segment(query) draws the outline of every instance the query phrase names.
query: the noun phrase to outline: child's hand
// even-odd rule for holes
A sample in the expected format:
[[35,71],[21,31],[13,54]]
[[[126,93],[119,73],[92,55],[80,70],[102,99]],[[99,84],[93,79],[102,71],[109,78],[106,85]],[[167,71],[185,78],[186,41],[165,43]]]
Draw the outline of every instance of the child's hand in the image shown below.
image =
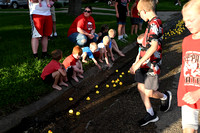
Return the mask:
[[198,95],[200,94],[195,91],[191,92],[186,93],[182,99],[184,101],[189,104],[193,104],[197,102],[198,101],[200,96]]

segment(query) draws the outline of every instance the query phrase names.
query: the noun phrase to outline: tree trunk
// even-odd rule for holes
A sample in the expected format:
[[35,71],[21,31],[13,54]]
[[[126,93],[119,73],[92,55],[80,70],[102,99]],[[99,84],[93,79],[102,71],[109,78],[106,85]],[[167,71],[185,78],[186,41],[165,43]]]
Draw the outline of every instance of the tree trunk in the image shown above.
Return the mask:
[[71,15],[76,16],[80,15],[82,11],[81,12],[81,8],[82,4],[81,5],[82,0],[69,0],[69,12],[67,12]]

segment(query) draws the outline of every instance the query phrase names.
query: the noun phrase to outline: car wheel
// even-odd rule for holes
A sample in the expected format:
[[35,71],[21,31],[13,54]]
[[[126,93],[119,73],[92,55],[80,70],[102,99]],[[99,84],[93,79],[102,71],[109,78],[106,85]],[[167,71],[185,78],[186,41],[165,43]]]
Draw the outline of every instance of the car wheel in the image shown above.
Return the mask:
[[19,3],[13,2],[11,7],[15,9],[17,9],[19,7],[18,4]]

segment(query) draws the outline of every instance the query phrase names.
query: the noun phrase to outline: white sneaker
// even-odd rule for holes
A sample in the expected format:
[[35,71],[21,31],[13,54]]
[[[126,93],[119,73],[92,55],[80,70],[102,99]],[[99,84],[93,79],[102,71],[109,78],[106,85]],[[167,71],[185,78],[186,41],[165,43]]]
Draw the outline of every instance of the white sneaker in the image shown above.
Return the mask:
[[53,37],[53,33],[49,36],[52,37]]
[[57,37],[57,32],[55,32],[54,35],[54,37]]
[[126,34],[124,34],[123,37],[126,38],[129,36]]
[[119,39],[118,40],[120,41],[124,43],[125,43],[129,42],[125,39],[123,38]]

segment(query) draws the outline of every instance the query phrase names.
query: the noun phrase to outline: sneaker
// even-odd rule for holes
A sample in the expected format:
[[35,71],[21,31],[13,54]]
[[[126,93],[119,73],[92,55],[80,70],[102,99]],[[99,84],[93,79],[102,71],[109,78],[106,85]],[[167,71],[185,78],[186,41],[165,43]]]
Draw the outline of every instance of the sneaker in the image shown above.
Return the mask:
[[57,32],[55,32],[54,35],[54,37],[57,37]]
[[169,109],[171,105],[172,95],[170,91],[166,91],[164,94],[168,97],[167,98],[166,100],[161,100],[161,104],[160,111],[167,112]]
[[124,34],[123,37],[126,38],[129,36],[126,34]]
[[52,37],[53,37],[53,33],[49,36]]
[[125,39],[123,38],[119,39],[118,40],[120,41],[124,43],[125,43],[129,42]]
[[175,4],[176,6],[180,4],[178,3]]
[[156,114],[156,113],[155,111],[153,116],[151,115],[147,112],[144,118],[138,121],[139,126],[144,126],[150,123],[151,122],[156,122],[160,119],[159,118]]
[[46,54],[42,54],[41,59],[50,59],[51,57],[47,52]]

